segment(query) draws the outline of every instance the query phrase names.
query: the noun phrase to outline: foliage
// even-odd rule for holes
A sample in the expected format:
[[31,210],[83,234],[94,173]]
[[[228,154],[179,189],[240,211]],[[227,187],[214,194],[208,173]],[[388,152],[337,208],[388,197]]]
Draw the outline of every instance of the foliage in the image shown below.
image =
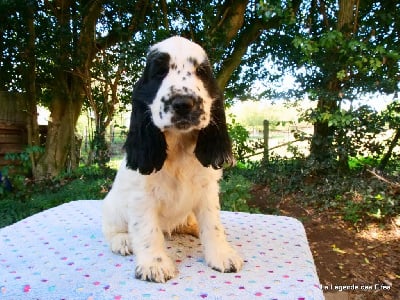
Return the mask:
[[[257,12],[259,8],[254,1],[152,1],[146,0],[128,1],[83,1],[75,0],[60,4],[56,1],[0,1],[1,59],[4,70],[0,75],[0,89],[29,93],[32,107],[39,103],[49,108],[52,116],[47,137],[46,150],[37,161],[38,167],[34,169],[37,177],[44,177],[48,174],[55,176],[61,172],[67,156],[74,162],[74,126],[83,106],[90,107],[96,118],[96,124],[108,124],[117,102],[127,103],[128,95],[143,68],[145,53],[150,45],[172,35],[179,35],[189,38],[203,46],[207,51],[216,74],[218,84],[225,92],[228,99],[246,97],[254,80],[264,75],[257,71],[267,54],[259,33],[272,28],[278,28],[284,19],[278,16],[271,22],[265,22]],[[102,127],[96,126],[94,148],[100,163],[107,160]],[[112,89],[118,92],[118,97],[109,96]]]
[[248,202],[251,196],[250,191],[252,185],[251,182],[244,177],[240,175],[230,177],[226,177],[222,180],[220,184],[221,200],[221,210],[233,211],[250,212],[255,213],[260,211],[256,208],[249,206]]
[[[83,106],[94,114],[96,124],[92,142],[93,162],[103,164],[108,160],[108,151],[103,134],[113,117],[116,106],[128,104],[130,91],[143,69],[144,57],[149,45],[171,35],[183,35],[202,45],[209,54],[219,85],[229,101],[255,96],[254,81],[282,79],[282,74],[290,71],[297,80],[288,94],[302,99],[307,94],[310,99],[318,102],[311,151],[327,154],[313,157],[323,166],[325,159],[344,161],[357,145],[350,145],[346,137],[352,129],[344,125],[357,116],[341,112],[343,101],[351,101],[363,93],[376,92],[391,93],[398,89],[399,55],[397,44],[400,5],[396,2],[380,1],[309,1],[186,1],[96,1],[88,2],[75,0],[59,5],[53,1],[4,1],[0,3],[2,71],[0,75],[0,89],[27,92],[34,105],[36,100],[53,110],[49,133],[45,152],[38,161],[40,168],[35,168],[39,175],[60,173],[57,166],[65,166],[64,162],[54,162],[54,156],[61,160],[73,153],[73,128]],[[236,132],[242,147],[243,132],[237,127]],[[272,95],[267,86],[263,90],[264,95]],[[345,3],[352,3],[349,9]]]
[[[395,185],[391,185],[364,171],[367,166],[372,168],[378,165],[379,160],[371,158],[363,158],[353,159],[351,165],[351,174],[343,176],[336,173],[330,173],[323,176],[315,176],[308,159],[301,156],[286,158],[272,156],[268,163],[254,161],[240,162],[234,167],[225,170],[223,179],[220,183],[221,191],[221,206],[223,210],[253,212],[279,213],[279,203],[288,197],[295,197],[297,202],[305,206],[310,205],[321,210],[334,210],[340,213],[344,219],[357,225],[362,225],[368,222],[382,222],[400,214],[400,189]],[[1,195],[0,202],[0,227],[5,226],[37,212],[70,201],[78,199],[101,199],[109,189],[115,174],[115,170],[99,168],[95,166],[78,168],[74,173],[66,173],[54,179],[37,182],[24,179],[24,184],[11,192]],[[268,188],[268,203],[254,203],[253,194],[254,185],[260,185]],[[379,173],[392,182],[400,182],[400,167],[399,163],[393,163],[387,173]]]
[[31,156],[37,153],[42,153],[44,148],[37,146],[32,146],[25,149],[25,150],[19,153],[7,153],[4,158],[4,159],[13,163],[6,166],[1,170],[0,183],[0,197],[7,194],[14,190],[18,191],[18,195],[24,188],[26,177],[30,174],[32,166],[32,161]]
[[[395,100],[379,113],[367,105],[363,105],[355,109],[342,110],[331,113],[310,109],[303,114],[300,120],[313,123],[322,122],[327,122],[332,129],[330,137],[334,146],[330,151],[329,155],[331,159],[323,162],[316,160],[315,161],[311,155],[310,159],[316,170],[321,169],[332,169],[336,170],[340,162],[336,158],[343,158],[345,163],[347,164],[346,169],[348,171],[351,159],[362,157],[370,157],[376,160],[381,160],[380,169],[384,169],[390,157],[394,159],[400,155],[396,146],[400,137],[399,134],[399,101]],[[391,130],[394,136],[385,136]]]
[[107,142],[106,141],[105,133],[105,129],[102,125],[98,125],[95,130],[93,139],[90,143],[91,150],[95,153],[95,157],[93,161],[89,161],[89,165],[95,163],[100,164],[98,165],[104,166],[109,162],[111,157],[110,148]]
[[375,194],[370,186],[363,194],[353,194],[354,198],[346,201],[343,207],[343,219],[351,222],[355,224],[359,223],[364,222],[368,219],[378,221],[382,220],[387,217],[399,215],[398,207],[400,203],[399,197],[394,197],[390,195],[386,195],[384,191]]
[[[381,91],[391,93],[396,90],[398,69],[399,52],[394,39],[398,33],[398,26],[399,18],[395,16],[400,7],[398,3],[366,1],[358,3],[349,0],[346,2],[355,4],[349,7],[343,5],[346,1],[327,1],[323,3],[303,1],[296,15],[292,15],[292,22],[287,22],[282,28],[283,40],[279,45],[279,40],[271,39],[270,49],[270,53],[276,58],[274,62],[285,68],[292,69],[294,74],[301,85],[300,93],[309,92],[312,99],[328,96],[333,97],[329,92],[337,92],[329,89],[327,85],[331,79],[338,80],[340,94],[331,100],[353,99],[356,93]],[[264,18],[269,18],[270,5],[262,4],[261,11],[265,11]],[[285,2],[281,2],[276,4],[282,9]],[[304,71],[296,72],[300,67],[304,67]],[[267,34],[274,35],[275,31]]]
[[[384,143],[381,141],[383,133],[387,130],[381,114],[379,114],[369,106],[364,105],[355,109],[335,111],[336,112],[329,112],[311,109],[304,114],[300,119],[313,123],[326,122],[331,129],[331,142],[334,147],[330,148],[329,159],[323,161],[315,159],[311,156],[310,158],[315,166],[315,170],[328,169],[332,169],[337,170],[341,162],[344,167],[341,171],[348,171],[348,167],[349,159],[362,156],[366,157],[371,156],[376,158],[382,155],[384,150]],[[323,143],[314,137],[314,143]]]
[[[36,161],[38,167],[33,169],[36,177],[56,176],[65,169],[67,157],[70,157],[72,167],[77,167],[75,154],[74,127],[81,111],[88,87],[91,83],[91,67],[100,68],[95,63],[99,56],[119,43],[130,41],[135,33],[145,28],[145,17],[149,11],[149,1],[140,0],[136,1],[71,1],[60,4],[56,1],[0,1],[1,58],[6,62],[6,70],[0,76],[0,89],[26,93],[32,108],[39,102],[51,110],[52,121],[48,125],[46,150]],[[104,106],[110,107],[109,101],[103,99],[104,107],[95,111],[105,110]],[[115,62],[108,58],[109,68],[113,69]],[[118,49],[128,59],[126,48]],[[102,144],[99,153],[104,153]],[[36,113],[29,112],[35,119]],[[34,135],[28,140],[36,140]],[[120,94],[125,89],[119,89]],[[32,131],[32,135],[39,133]]]
[[255,149],[250,146],[249,143],[250,134],[244,126],[236,122],[235,118],[231,118],[231,123],[228,124],[228,132],[232,141],[232,147],[233,153],[236,159],[240,161],[243,161],[246,155],[255,153]]
[[[311,157],[324,170],[331,168],[341,171],[348,171],[348,155],[357,149],[359,138],[353,135],[350,141],[347,136],[354,133],[352,122],[358,118],[357,111],[343,112],[341,108],[344,103],[359,98],[362,94],[375,93],[394,93],[399,89],[398,82],[400,52],[395,41],[400,29],[398,14],[400,4],[383,1],[363,1],[344,0],[340,1],[309,1],[291,2],[277,1],[272,4],[266,1],[261,1],[261,12],[266,21],[276,15],[283,15],[286,21],[279,29],[265,32],[270,38],[267,46],[277,69],[291,72],[298,83],[286,94],[293,97],[302,98],[306,95],[312,100],[318,103],[309,116],[314,125],[314,132],[311,145]],[[362,128],[358,127],[358,132],[365,141],[372,131],[362,132]],[[295,14],[284,9],[297,3],[299,7]],[[365,116],[367,112],[358,111]],[[356,145],[349,145],[354,141]],[[374,126],[369,124],[368,129]],[[383,149],[375,149],[379,152]]]
[[364,105],[352,111],[342,112],[342,116],[333,125],[336,129],[336,141],[341,144],[337,145],[338,151],[346,152],[344,153],[351,157],[368,156],[377,157],[382,154],[383,148],[378,139],[378,135],[386,131],[385,125],[380,115],[368,106]]
[[17,172],[23,173],[26,174],[31,170],[31,155],[35,154],[36,153],[41,153],[45,150],[42,147],[38,146],[29,146],[31,147],[26,147],[24,151],[17,153],[7,153],[4,158],[6,160],[12,161],[17,163],[17,166],[13,165],[8,168],[15,168]]
[[398,145],[400,140],[400,103],[399,99],[394,100],[382,113],[382,118],[385,123],[386,121],[388,128],[394,131],[393,137],[386,140],[387,150],[380,162],[379,168],[382,170],[386,167],[390,159],[393,155],[394,160],[398,160],[400,156],[399,152],[395,153],[395,149]]
[[[323,211],[329,210],[334,211],[348,221],[358,226],[362,226],[370,222],[384,223],[400,214],[400,190],[399,186],[400,178],[400,166],[398,162],[394,162],[386,173],[379,173],[395,184],[390,184],[366,171],[366,168],[378,167],[379,159],[359,157],[351,160],[351,169],[349,174],[341,175],[336,172],[315,175],[314,166],[309,159],[302,156],[296,156],[292,158],[287,158],[272,156],[268,163],[256,162],[239,163],[236,167],[227,170],[225,176],[234,183],[238,181],[247,184],[261,186],[268,190],[268,196],[265,203],[257,202],[257,206],[267,213],[280,213],[275,209],[279,207],[280,203],[289,197],[295,197],[297,203],[305,207],[310,206]],[[256,200],[251,197],[246,199],[252,206]],[[244,196],[237,196],[238,200]]]
[[400,101],[397,97],[392,103],[390,103],[382,113],[383,121],[387,122],[389,129],[391,129],[396,130],[400,128]]
[[101,169],[93,166],[91,167],[81,167],[74,172],[69,174],[65,174],[59,177],[50,180],[34,181],[24,180],[24,185],[16,187],[10,192],[6,194],[0,195],[0,227],[4,227],[31,215],[39,212],[67,202],[79,199],[102,199],[111,186],[115,174],[115,170],[107,169]]

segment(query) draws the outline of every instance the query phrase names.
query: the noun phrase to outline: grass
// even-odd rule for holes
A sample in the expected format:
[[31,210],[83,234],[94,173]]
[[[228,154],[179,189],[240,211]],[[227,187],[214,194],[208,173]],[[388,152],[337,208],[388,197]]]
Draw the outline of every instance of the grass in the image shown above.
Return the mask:
[[49,181],[38,183],[29,183],[25,185],[23,190],[19,190],[2,194],[0,200],[0,228],[11,224],[39,212],[71,201],[82,199],[103,199],[110,187],[115,174],[115,170],[109,169],[105,170],[101,170],[94,168],[85,168],[85,167],[72,174],[66,174],[61,178]]
[[[380,222],[399,215],[400,211],[400,192],[397,186],[394,187],[368,173],[364,172],[359,160],[351,162],[353,171],[345,176],[340,176],[336,173],[319,176],[314,175],[306,159],[298,158],[272,158],[267,165],[257,162],[238,163],[236,167],[228,169],[224,172],[224,177],[221,183],[221,206],[225,210],[253,212],[257,210],[249,206],[247,201],[251,198],[251,190],[254,184],[265,186],[270,190],[269,201],[276,204],[288,195],[296,195],[297,201],[306,205],[311,205],[321,210],[336,210],[350,223]],[[121,156],[111,161],[108,169],[100,169],[94,166],[88,167],[81,167],[72,174],[65,174],[59,178],[38,183],[28,181],[24,178],[16,178],[20,182],[13,184],[16,188],[11,192],[0,191],[0,227],[4,227],[36,213],[70,201],[82,199],[103,199],[110,188],[121,161]],[[386,175],[393,182],[399,182],[400,166],[396,163]]]
[[[59,178],[53,180],[40,182],[26,182],[24,177],[15,177],[13,184],[15,188],[12,192],[0,194],[0,224],[0,228],[11,224],[44,210],[72,201],[82,199],[103,199],[110,188],[116,172],[121,162],[122,157],[115,157],[108,165],[108,169],[103,170],[94,166],[90,167],[81,167],[72,174],[65,174]],[[247,205],[247,201],[250,197],[250,190],[252,183],[239,174],[232,176],[227,176],[221,183],[221,192],[222,206],[223,210],[238,211],[258,212],[258,210]]]

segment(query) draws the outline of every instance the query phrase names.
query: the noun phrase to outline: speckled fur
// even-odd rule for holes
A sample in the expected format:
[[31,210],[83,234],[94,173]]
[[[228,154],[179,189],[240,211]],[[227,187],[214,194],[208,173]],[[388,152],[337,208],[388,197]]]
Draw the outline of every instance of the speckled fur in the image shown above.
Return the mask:
[[[150,57],[155,51],[168,54],[170,58],[168,73],[153,71],[155,76],[164,75],[159,84],[152,84],[151,87],[158,86],[158,91],[144,93],[140,90],[150,79],[143,78],[136,87],[135,95],[150,94],[155,96],[150,101],[134,96],[134,111],[132,115],[130,134],[127,139],[126,148],[127,155],[120,166],[112,188],[104,200],[103,213],[103,232],[113,252],[123,255],[136,254],[135,276],[139,279],[163,283],[177,275],[178,270],[166,252],[164,242],[164,233],[170,233],[176,230],[181,232],[198,233],[204,248],[206,262],[212,268],[221,272],[237,272],[242,268],[243,260],[228,243],[220,220],[219,189],[218,181],[222,175],[221,164],[230,160],[230,144],[227,137],[225,120],[223,112],[222,98],[217,99],[207,78],[201,78],[204,74],[196,74],[199,62],[208,62],[206,54],[201,47],[183,38],[173,37],[153,46],[150,50]],[[174,111],[164,106],[171,100],[171,93],[176,92],[194,94],[193,120],[189,120],[188,126],[182,129],[174,122]],[[148,141],[156,135],[159,140]],[[138,120],[147,122],[144,127]],[[184,229],[187,224],[191,226],[189,230]],[[151,114],[150,120],[146,114]],[[153,151],[149,156],[148,151]]]

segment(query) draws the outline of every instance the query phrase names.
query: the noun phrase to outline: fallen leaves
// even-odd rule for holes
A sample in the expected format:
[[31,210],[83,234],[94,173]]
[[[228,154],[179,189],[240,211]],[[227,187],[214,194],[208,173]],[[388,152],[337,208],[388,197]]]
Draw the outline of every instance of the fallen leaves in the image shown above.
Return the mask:
[[[286,215],[302,219],[306,230],[310,247],[312,251],[321,284],[326,285],[340,285],[338,284],[365,286],[377,285],[378,289],[371,291],[350,291],[347,299],[356,300],[372,300],[381,299],[385,300],[400,299],[400,216],[391,223],[382,226],[378,224],[370,224],[366,227],[356,228],[350,225],[332,211],[315,211],[307,215],[309,219],[304,219],[305,211],[295,202],[293,197],[280,206],[285,211]],[[390,287],[390,289],[379,288],[382,286]]]
[[331,245],[333,251],[341,254],[346,254],[347,252],[339,248],[334,244]]

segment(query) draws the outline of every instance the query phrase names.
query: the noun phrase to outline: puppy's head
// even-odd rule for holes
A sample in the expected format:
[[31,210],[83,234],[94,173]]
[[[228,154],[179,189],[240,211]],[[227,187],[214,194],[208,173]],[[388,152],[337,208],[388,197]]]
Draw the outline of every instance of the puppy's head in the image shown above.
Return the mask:
[[151,73],[162,80],[150,107],[154,124],[161,130],[177,130],[188,131],[196,129],[201,129],[207,126],[210,121],[211,106],[214,100],[218,95],[217,86],[212,81],[212,74],[210,65],[206,53],[200,46],[181,37],[173,37],[156,44],[150,48],[148,59],[149,68]]
[[220,168],[223,164],[232,162],[231,146],[227,131],[224,111],[223,98],[212,72],[206,53],[199,45],[181,37],[172,37],[154,45],[149,49],[144,73],[135,86],[133,94],[133,108],[130,129],[125,147],[127,154],[127,166],[133,169],[137,169],[143,174],[149,174],[155,170],[160,170],[167,155],[165,138],[163,132],[168,131],[187,132],[194,131],[198,132],[195,154],[199,161],[206,167]]

